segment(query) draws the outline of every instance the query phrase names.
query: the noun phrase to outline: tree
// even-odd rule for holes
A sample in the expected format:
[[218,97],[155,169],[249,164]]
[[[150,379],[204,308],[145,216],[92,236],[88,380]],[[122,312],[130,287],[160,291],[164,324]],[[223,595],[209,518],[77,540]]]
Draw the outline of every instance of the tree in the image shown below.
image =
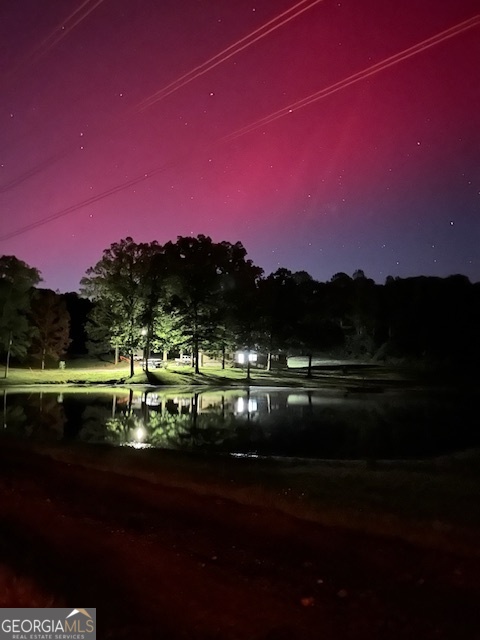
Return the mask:
[[298,321],[295,330],[294,337],[294,341],[308,358],[307,378],[312,378],[312,362],[314,354],[326,346],[325,337],[321,324],[325,322],[325,316],[324,299],[321,293],[321,285],[312,279],[309,281],[303,281],[297,294],[296,304],[298,311]]
[[28,318],[32,289],[41,279],[39,271],[13,256],[1,256],[0,261],[0,347],[5,356],[5,369],[4,378],[8,376],[11,355],[24,358],[31,341],[31,329]]
[[165,361],[169,351],[183,347],[185,343],[185,337],[183,333],[182,320],[181,316],[174,310],[167,310],[166,305],[159,304],[156,309],[156,314],[153,321],[149,346],[153,352],[163,352],[163,357]]
[[460,363],[471,366],[476,366],[480,345],[478,334],[478,325],[480,317],[480,299],[476,291],[477,285],[472,285],[465,276],[455,275],[445,278],[420,276],[402,279],[389,279],[382,290],[382,306],[386,347],[389,353],[396,356],[411,357],[433,364]]
[[[246,259],[246,251],[241,243],[237,242],[236,244],[222,243],[232,250],[233,254],[228,260],[229,270],[222,273],[222,280],[221,295],[219,299],[217,333],[222,350],[222,366],[224,366],[225,354],[226,349],[244,348],[248,352],[259,348],[261,335],[259,325],[259,285],[264,271],[251,261]],[[250,357],[247,357],[247,378],[250,378]]]
[[380,333],[381,317],[381,312],[379,306],[379,300],[380,296],[379,289],[372,279],[366,277],[363,271],[359,269],[353,275],[353,284],[351,290],[351,306],[348,320],[355,332],[350,336],[348,341],[351,353],[358,356],[372,355],[376,350],[378,334]]
[[118,242],[113,244],[103,252],[103,258],[94,266],[89,268],[86,275],[81,281],[81,293],[96,303],[95,317],[94,322],[101,328],[108,327],[109,335],[109,342],[112,347],[120,347],[126,350],[130,358],[130,376],[134,376],[134,351],[142,345],[142,336],[144,305],[142,284],[145,275],[144,246],[136,244],[130,236]]
[[148,375],[148,363],[151,350],[163,350],[165,359],[167,351],[182,343],[181,333],[176,315],[173,311],[168,309],[166,302],[171,292],[169,285],[169,263],[163,247],[156,242],[140,245],[139,250],[142,257],[142,275],[139,287],[139,293],[142,299],[142,311],[141,316],[145,369]]
[[113,348],[115,353],[115,364],[118,364],[119,350],[121,346],[121,342],[112,333],[112,329],[113,323],[117,321],[117,315],[116,311],[111,310],[109,306],[103,303],[90,301],[92,304],[92,308],[88,314],[85,326],[86,336],[87,334],[86,346],[87,350],[90,355],[94,355],[100,358],[106,354],[111,354]]
[[229,314],[229,323],[230,331],[238,348],[247,352],[246,362],[247,368],[247,380],[250,380],[250,369],[251,365],[250,352],[258,350],[262,342],[262,333],[259,318],[260,300],[259,295],[258,282],[255,280],[250,280],[243,283],[241,293],[235,300],[234,306],[231,309],[233,313]]
[[292,343],[299,320],[299,313],[301,309],[300,300],[300,290],[304,282],[311,281],[311,277],[304,273],[294,274],[288,269],[281,268],[259,282],[259,324],[262,346],[267,352],[267,370],[271,370],[271,362],[272,354],[288,347]]
[[240,242],[233,244],[226,242],[214,243],[210,237],[200,235],[196,237],[178,237],[176,243],[168,242],[164,248],[169,272],[168,284],[170,292],[170,304],[182,317],[185,337],[192,351],[195,369],[199,373],[199,348],[215,342],[218,344],[226,339],[226,333],[234,330],[232,320],[238,310],[240,303],[248,288],[253,285],[262,273],[261,269],[253,265],[252,261],[246,259],[246,251]]
[[33,292],[30,317],[32,326],[35,328],[30,353],[40,360],[41,370],[45,368],[46,359],[51,358],[56,361],[65,353],[70,342],[69,334],[70,316],[67,310],[65,301],[61,296],[50,290],[37,289]]
[[70,343],[68,347],[68,354],[73,354],[77,355],[87,353],[87,340],[86,327],[89,315],[92,310],[93,304],[90,300],[81,297],[75,292],[69,292],[61,295],[65,302],[67,311],[70,316]]

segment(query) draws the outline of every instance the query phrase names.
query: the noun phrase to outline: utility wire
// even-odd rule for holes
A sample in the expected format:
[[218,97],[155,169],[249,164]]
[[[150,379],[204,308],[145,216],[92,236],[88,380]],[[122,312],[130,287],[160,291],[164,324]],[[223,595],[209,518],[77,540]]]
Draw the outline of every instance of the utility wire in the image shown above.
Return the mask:
[[[250,124],[217,140],[215,144],[222,144],[249,133],[254,130],[284,116],[293,111],[304,107],[388,68],[424,51],[480,24],[480,14],[471,18],[414,45],[336,83]],[[87,199],[32,222],[4,235],[0,236],[0,241],[5,241],[37,228],[70,214],[140,183],[191,157],[190,155],[175,160],[160,166]]]

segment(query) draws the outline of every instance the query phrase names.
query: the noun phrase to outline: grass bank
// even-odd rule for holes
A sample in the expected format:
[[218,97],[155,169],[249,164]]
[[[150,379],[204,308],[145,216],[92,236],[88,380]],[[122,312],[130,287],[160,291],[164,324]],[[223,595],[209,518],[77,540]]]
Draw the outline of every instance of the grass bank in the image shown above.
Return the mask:
[[11,368],[7,378],[0,378],[0,387],[38,385],[55,385],[59,384],[82,385],[130,385],[134,384],[164,386],[186,385],[223,386],[263,386],[308,387],[312,388],[329,386],[376,391],[395,386],[411,386],[415,384],[415,377],[406,371],[400,371],[380,365],[357,364],[327,365],[315,368],[309,378],[305,369],[286,369],[269,372],[261,369],[252,369],[248,380],[245,370],[237,367],[228,367],[223,369],[219,366],[209,366],[201,369],[197,375],[191,367],[170,364],[165,368],[155,369],[146,374],[137,362],[134,376],[130,377],[129,364],[123,363],[117,365],[83,360],[67,363],[66,369],[51,369],[39,370],[28,368]]
[[327,526],[400,539],[421,546],[472,556],[479,556],[478,540],[480,525],[480,450],[422,462],[377,462],[373,465],[362,461],[353,462],[264,459],[246,459],[223,456],[194,455],[171,451],[81,445],[72,447],[35,444],[28,447],[29,451],[69,464],[92,468],[144,480],[149,483],[186,489],[199,495],[228,500],[264,509],[272,509]]

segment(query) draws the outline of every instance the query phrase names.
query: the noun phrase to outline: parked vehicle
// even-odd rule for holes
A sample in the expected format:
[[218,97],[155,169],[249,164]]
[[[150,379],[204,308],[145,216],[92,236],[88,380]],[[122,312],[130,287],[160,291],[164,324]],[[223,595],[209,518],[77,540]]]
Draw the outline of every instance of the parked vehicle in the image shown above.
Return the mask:
[[151,368],[159,368],[163,367],[163,360],[160,358],[149,358],[148,361],[148,367]]

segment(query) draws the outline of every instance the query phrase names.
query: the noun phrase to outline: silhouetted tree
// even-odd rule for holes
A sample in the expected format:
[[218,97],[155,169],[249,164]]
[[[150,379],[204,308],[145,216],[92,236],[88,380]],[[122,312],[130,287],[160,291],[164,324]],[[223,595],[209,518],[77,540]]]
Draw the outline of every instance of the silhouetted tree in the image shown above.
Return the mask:
[[80,297],[76,292],[69,292],[61,295],[66,305],[70,318],[70,343],[67,352],[72,355],[73,354],[78,355],[87,353],[87,343],[88,337],[86,332],[86,328],[88,317],[91,312],[94,304],[88,299]]
[[70,342],[69,335],[70,317],[67,310],[65,301],[61,296],[50,290],[38,289],[33,292],[31,307],[31,324],[35,329],[30,350],[31,354],[40,361],[41,369],[45,368],[46,359],[51,358],[57,362],[65,353]]
[[5,367],[4,378],[8,376],[11,355],[19,357],[25,357],[31,341],[32,332],[28,317],[30,305],[32,289],[41,279],[39,271],[13,256],[0,256],[0,347],[5,357]]
[[261,346],[267,353],[267,369],[270,370],[272,354],[288,348],[295,340],[303,306],[302,301],[302,288],[313,280],[305,271],[295,275],[290,270],[281,268],[260,281],[258,287],[258,309],[259,331]]
[[[216,339],[231,331],[237,323],[239,306],[249,287],[254,286],[262,271],[259,267],[255,267],[251,261],[246,259],[246,252],[242,244],[238,242],[234,244],[227,242],[214,243],[210,237],[200,235],[196,237],[178,237],[176,243],[169,242],[164,246],[170,275],[169,284],[172,293],[171,304],[183,319],[184,332],[192,349],[195,371],[199,371],[199,346],[207,345]],[[219,326],[223,331],[218,333]]]

